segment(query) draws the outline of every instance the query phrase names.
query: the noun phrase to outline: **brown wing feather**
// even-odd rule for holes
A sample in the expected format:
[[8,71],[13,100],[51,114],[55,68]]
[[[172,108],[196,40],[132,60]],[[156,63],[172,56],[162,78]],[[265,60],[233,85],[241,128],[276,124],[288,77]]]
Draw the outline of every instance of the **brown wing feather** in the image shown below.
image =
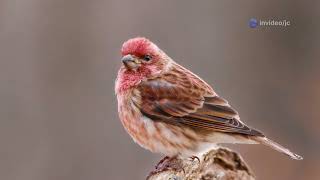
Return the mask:
[[187,126],[196,130],[216,131],[249,135],[262,136],[264,135],[258,131],[252,129],[242,123],[239,119],[238,113],[230,106],[226,100],[217,96],[210,86],[189,71],[177,65],[170,73],[166,73],[159,77],[141,82],[132,94],[134,104],[138,107],[143,114],[156,121],[162,121],[181,126]]

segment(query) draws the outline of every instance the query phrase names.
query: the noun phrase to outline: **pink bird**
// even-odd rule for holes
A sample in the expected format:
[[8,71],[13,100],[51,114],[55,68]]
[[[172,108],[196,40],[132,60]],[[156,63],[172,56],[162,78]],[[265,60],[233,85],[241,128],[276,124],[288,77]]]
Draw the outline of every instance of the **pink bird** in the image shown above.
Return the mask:
[[232,108],[227,101],[217,95],[210,85],[209,85],[199,77],[174,61],[165,53],[153,43],[146,38],[139,37],[128,40],[124,43],[121,50],[122,56],[122,65],[119,71],[115,86],[115,90],[118,102],[118,111],[120,119],[124,127],[134,141],[144,148],[156,153],[160,153],[172,157],[176,156],[189,157],[193,157],[215,148],[217,144],[226,143],[259,144],[263,144],[268,146],[275,150],[285,154],[296,160],[301,160],[302,157],[292,152],[288,149],[269,139],[262,133],[245,125],[240,119],[237,111]]

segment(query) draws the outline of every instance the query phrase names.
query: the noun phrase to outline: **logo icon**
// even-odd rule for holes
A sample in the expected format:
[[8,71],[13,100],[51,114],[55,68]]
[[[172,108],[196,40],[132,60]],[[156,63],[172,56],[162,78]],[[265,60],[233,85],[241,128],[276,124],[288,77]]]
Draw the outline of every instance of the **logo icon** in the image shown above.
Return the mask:
[[257,19],[253,18],[252,17],[249,21],[249,27],[254,28],[256,28],[258,26],[258,22]]

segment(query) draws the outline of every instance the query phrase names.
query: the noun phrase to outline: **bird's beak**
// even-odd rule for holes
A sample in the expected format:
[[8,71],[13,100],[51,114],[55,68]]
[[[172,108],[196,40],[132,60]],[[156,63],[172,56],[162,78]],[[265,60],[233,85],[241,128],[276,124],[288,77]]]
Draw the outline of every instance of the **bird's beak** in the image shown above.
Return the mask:
[[123,55],[122,59],[121,59],[126,68],[131,70],[135,70],[139,67],[141,63],[138,59],[133,56],[129,54],[124,56]]

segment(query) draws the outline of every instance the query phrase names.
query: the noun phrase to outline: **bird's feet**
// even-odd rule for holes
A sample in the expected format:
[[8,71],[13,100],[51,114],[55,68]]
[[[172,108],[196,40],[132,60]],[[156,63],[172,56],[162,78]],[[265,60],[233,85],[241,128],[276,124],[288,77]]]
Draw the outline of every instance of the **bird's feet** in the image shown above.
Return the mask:
[[169,170],[171,169],[175,171],[181,171],[185,172],[182,165],[182,160],[177,156],[173,156],[171,157],[167,156],[160,160],[160,162],[155,166],[155,170],[152,173],[152,174],[155,173]]
[[158,169],[163,166],[164,162],[167,161],[171,161],[169,160],[173,158],[172,157],[166,156],[164,158],[159,161],[155,167],[155,169]]
[[195,159],[199,162],[197,163],[200,163],[200,158],[196,156],[193,156],[189,157],[191,161],[194,161]]

